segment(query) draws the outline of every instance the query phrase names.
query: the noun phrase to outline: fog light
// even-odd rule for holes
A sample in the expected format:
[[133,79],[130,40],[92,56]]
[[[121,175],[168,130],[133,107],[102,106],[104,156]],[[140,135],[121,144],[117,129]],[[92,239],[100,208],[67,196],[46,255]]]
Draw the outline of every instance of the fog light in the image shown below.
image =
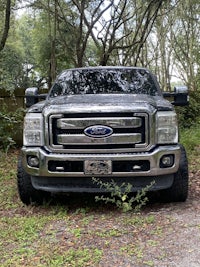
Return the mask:
[[160,168],[165,168],[172,167],[174,164],[174,155],[164,155],[160,160]]
[[29,166],[34,167],[39,167],[39,159],[35,156],[29,156],[27,160]]

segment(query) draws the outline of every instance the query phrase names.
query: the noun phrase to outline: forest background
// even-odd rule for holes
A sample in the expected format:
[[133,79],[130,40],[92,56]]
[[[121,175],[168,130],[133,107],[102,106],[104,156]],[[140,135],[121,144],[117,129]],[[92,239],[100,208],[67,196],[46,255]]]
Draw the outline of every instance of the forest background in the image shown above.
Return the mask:
[[[12,266],[118,266],[141,266],[200,266],[200,251],[199,247],[200,229],[199,207],[200,193],[200,50],[200,0],[42,0],[0,0],[0,178],[0,263],[1,267]],[[181,133],[180,140],[187,150],[190,170],[189,197],[185,203],[156,204],[147,206],[140,214],[119,212],[113,207],[97,204],[80,196],[73,199],[69,197],[64,202],[54,199],[54,203],[47,203],[40,207],[26,207],[19,201],[16,182],[16,170],[19,149],[8,150],[14,143],[12,134],[22,126],[24,110],[14,107],[14,111],[9,111],[11,104],[6,105],[1,93],[6,91],[11,103],[19,89],[23,91],[28,87],[49,88],[60,71],[66,68],[97,65],[119,65],[148,67],[157,77],[163,91],[172,91],[176,84],[186,84],[189,89],[190,101],[188,106],[177,109]]]
[[[57,74],[64,69],[74,67],[106,65],[140,66],[149,68],[157,77],[162,89],[170,92],[176,84],[188,85],[190,95],[190,106],[181,110],[179,118],[182,126],[187,128],[200,122],[200,109],[200,5],[199,0],[122,0],[22,0],[0,0],[0,90],[6,90],[12,94],[19,88],[25,89],[34,86],[41,88],[50,88]],[[0,115],[3,120],[9,115],[5,111]],[[0,127],[0,132],[5,132],[5,128]]]

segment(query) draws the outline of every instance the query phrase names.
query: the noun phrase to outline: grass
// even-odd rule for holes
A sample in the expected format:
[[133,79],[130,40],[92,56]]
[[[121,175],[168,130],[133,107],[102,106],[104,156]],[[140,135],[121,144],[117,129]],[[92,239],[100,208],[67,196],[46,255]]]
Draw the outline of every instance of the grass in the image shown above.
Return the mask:
[[[113,206],[95,202],[95,198],[79,196],[56,199],[51,203],[47,203],[41,206],[24,206],[20,201],[18,197],[16,182],[16,168],[19,150],[10,150],[7,155],[0,151],[0,267],[34,266],[43,267],[48,266],[52,267],[63,266],[81,267],[88,266],[130,266],[133,261],[135,266],[155,266],[154,259],[148,255],[157,255],[157,259],[162,258],[162,260],[167,258],[168,252],[164,247],[160,246],[160,242],[171,233],[173,234],[173,228],[176,224],[176,218],[172,218],[170,214],[166,215],[158,212],[155,212],[151,205],[144,208],[141,212],[136,214],[132,212],[126,213],[121,212]],[[199,127],[191,129],[190,133],[186,130],[181,133],[181,139],[189,152],[189,159],[199,163],[197,144],[199,145],[200,135]],[[193,167],[198,169],[198,163]]]
[[190,160],[191,158],[191,156],[195,156],[197,154],[197,150],[198,150],[200,146],[200,141],[199,143],[200,137],[200,124],[198,124],[190,128],[186,129],[181,129],[180,132],[180,141],[185,147],[187,152],[190,156]]
[[196,169],[196,165],[198,166],[200,163],[200,156],[199,158],[200,152],[200,124],[199,124],[187,129],[182,129],[180,132],[180,141],[184,146],[186,150],[188,158],[188,160],[190,164],[190,168],[191,170]]

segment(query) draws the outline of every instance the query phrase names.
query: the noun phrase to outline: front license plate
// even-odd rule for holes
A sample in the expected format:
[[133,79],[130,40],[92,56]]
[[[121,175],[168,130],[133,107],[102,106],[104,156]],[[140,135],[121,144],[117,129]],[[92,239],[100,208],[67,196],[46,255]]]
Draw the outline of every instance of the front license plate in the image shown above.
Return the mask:
[[112,172],[112,164],[111,160],[96,160],[92,161],[90,160],[86,160],[84,163],[84,170],[86,175],[102,175],[111,174]]

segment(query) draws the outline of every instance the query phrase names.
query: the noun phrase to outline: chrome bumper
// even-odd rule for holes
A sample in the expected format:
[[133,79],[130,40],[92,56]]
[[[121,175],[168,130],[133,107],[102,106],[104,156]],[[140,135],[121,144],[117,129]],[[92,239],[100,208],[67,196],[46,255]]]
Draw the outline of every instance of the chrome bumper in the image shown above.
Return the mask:
[[[23,166],[26,172],[32,176],[51,177],[91,177],[91,175],[86,175],[83,170],[78,172],[74,171],[73,172],[59,171],[48,171],[48,165],[49,161],[62,162],[67,161],[76,162],[80,162],[99,160],[105,161],[107,160],[112,162],[115,161],[143,161],[147,160],[150,164],[150,167],[148,171],[135,170],[132,172],[127,172],[123,171],[117,172],[113,172],[108,175],[97,175],[95,176],[108,177],[126,177],[149,176],[156,176],[172,174],[178,171],[181,151],[179,145],[169,146],[160,146],[156,148],[150,152],[136,153],[127,153],[105,154],[62,154],[50,153],[46,151],[42,148],[24,147],[22,148]],[[160,159],[165,155],[169,155],[169,154],[174,156],[174,162],[173,166],[164,168],[160,168]],[[38,157],[39,161],[39,168],[29,166],[26,159],[30,156],[34,156]]]

